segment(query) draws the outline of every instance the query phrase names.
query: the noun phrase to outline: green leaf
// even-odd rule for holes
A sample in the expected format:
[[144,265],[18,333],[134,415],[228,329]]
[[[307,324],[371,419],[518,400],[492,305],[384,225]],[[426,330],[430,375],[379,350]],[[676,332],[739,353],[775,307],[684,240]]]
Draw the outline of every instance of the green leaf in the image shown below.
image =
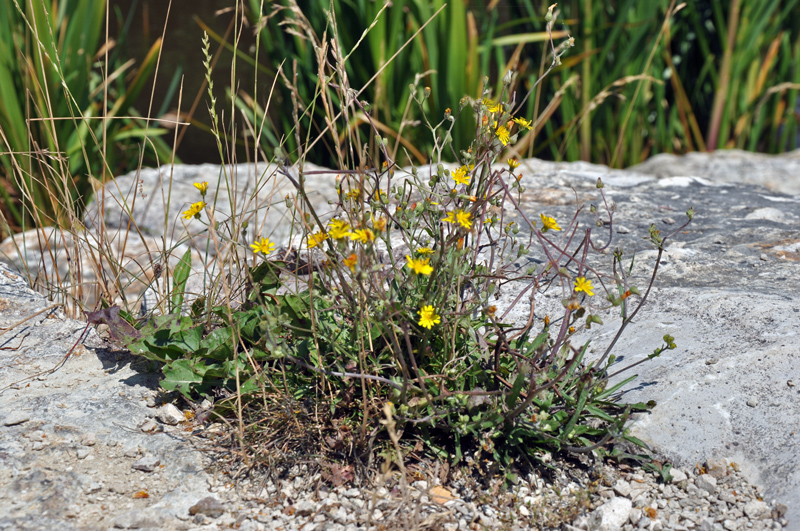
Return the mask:
[[281,269],[278,264],[283,264],[285,267],[285,262],[269,261],[264,261],[249,272],[254,282],[258,287],[250,296],[251,301],[256,297],[266,294],[275,294],[277,290],[281,285],[280,274]]
[[114,134],[111,140],[115,142],[119,142],[123,140],[132,138],[143,139],[153,137],[162,136],[168,133],[167,129],[153,128],[149,128],[147,129],[138,127],[120,131]]
[[596,417],[609,422],[613,422],[615,417],[613,417],[601,409],[596,406],[589,404],[585,408],[588,413]]
[[172,298],[171,311],[180,313],[184,298],[186,283],[191,272],[191,249],[189,249],[179,261],[174,270],[173,276],[174,282],[172,293]]
[[230,327],[224,327],[213,331],[201,340],[197,354],[201,354],[205,357],[218,360],[226,360],[232,357],[234,349],[234,341],[232,331]]
[[575,408],[575,412],[568,423],[563,429],[561,436],[562,440],[569,437],[578,421],[583,416],[583,412],[589,395],[589,389],[582,387],[580,393],[579,398]]
[[525,381],[525,376],[523,373],[519,373],[516,378],[511,390],[506,397],[506,404],[509,409],[513,409],[519,396]]
[[161,386],[168,391],[179,390],[187,399],[193,399],[192,392],[194,387],[198,386],[202,383],[208,368],[207,364],[202,360],[183,359],[174,361],[165,366],[163,370],[164,378],[161,382]]
[[613,394],[622,387],[628,383],[636,379],[638,375],[633,375],[614,385],[613,387],[606,389],[599,394],[595,396],[595,400],[603,400]]

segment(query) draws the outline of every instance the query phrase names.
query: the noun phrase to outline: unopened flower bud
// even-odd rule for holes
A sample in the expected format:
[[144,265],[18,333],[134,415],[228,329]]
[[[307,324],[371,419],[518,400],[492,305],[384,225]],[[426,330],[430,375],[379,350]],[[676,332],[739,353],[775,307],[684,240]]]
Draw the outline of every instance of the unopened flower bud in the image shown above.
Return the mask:
[[547,12],[545,16],[545,21],[549,23],[553,20],[554,15],[553,11],[557,4],[554,4],[550,5]]

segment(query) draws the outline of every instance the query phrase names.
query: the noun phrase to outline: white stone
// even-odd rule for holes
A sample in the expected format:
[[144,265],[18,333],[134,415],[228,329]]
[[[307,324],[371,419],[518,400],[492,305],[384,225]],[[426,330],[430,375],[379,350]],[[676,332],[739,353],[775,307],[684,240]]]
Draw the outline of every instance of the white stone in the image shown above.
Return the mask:
[[145,456],[133,463],[132,468],[138,470],[145,472],[151,472],[161,464],[160,459],[159,459],[151,454],[146,454]]
[[139,428],[146,433],[152,432],[158,428],[158,424],[152,419],[148,418],[139,424]]
[[302,500],[296,507],[295,516],[308,516],[312,514],[315,510],[315,505],[312,501],[308,500]]
[[679,468],[673,468],[670,470],[670,474],[672,477],[672,483],[678,483],[687,480],[688,478],[687,474],[683,470]]
[[617,497],[610,500],[592,512],[589,522],[589,529],[592,531],[619,531],[629,518],[632,508],[632,503],[629,499],[621,497]]
[[752,500],[745,504],[743,509],[744,513],[751,519],[759,519],[764,517],[769,514],[770,510],[768,505],[765,502],[757,500]]
[[615,484],[613,488],[614,492],[615,492],[620,496],[626,497],[629,496],[632,490],[630,483],[620,478]]
[[165,424],[174,425],[186,421],[185,415],[173,404],[169,403],[162,406],[157,413],[157,418]]
[[745,220],[759,220],[772,221],[781,223],[785,221],[785,214],[779,209],[772,207],[766,207],[764,208],[760,208],[745,216]]
[[710,494],[715,494],[717,487],[717,481],[714,477],[709,474],[702,474],[695,479],[695,485],[700,489],[704,490]]

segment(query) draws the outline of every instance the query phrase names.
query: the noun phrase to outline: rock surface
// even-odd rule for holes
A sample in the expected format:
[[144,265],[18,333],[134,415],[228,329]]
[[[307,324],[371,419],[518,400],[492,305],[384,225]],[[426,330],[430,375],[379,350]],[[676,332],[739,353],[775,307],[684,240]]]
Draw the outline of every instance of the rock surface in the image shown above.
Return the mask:
[[791,152],[779,155],[766,155],[737,150],[720,150],[710,153],[691,153],[680,156],[669,154],[659,154],[638,165],[632,167],[628,170],[656,176],[660,178],[687,176],[701,177],[716,183],[737,183],[761,186],[772,191],[792,195],[800,195],[800,148]]
[[[675,463],[677,481],[666,494],[647,476],[608,486],[606,498],[593,498],[593,511],[618,495],[633,503],[624,528],[689,529],[781,528],[800,530],[800,453],[800,353],[795,345],[800,322],[800,237],[797,232],[800,198],[744,183],[757,168],[771,168],[776,178],[759,177],[759,182],[793,194],[800,190],[800,172],[795,170],[797,152],[783,157],[743,154],[718,152],[713,155],[693,155],[667,163],[678,168],[674,173],[641,165],[628,172],[583,163],[557,164],[533,160],[525,161],[523,209],[535,217],[541,212],[565,220],[574,213],[575,201],[597,202],[596,179],[602,176],[608,198],[618,204],[613,231],[615,244],[637,253],[633,276],[644,279],[656,256],[642,239],[650,222],[667,232],[683,223],[682,213],[692,204],[697,213],[694,223],[674,238],[662,260],[659,277],[649,302],[614,349],[621,366],[643,359],[671,333],[679,347],[637,367],[638,379],[626,389],[625,401],[657,400],[654,411],[635,420],[631,431]],[[45,312],[0,335],[0,459],[0,528],[105,529],[110,528],[212,529],[238,523],[240,529],[305,528],[321,513],[340,530],[365,526],[364,499],[336,494],[312,498],[313,485],[296,493],[275,482],[267,498],[280,505],[259,521],[263,505],[248,509],[245,498],[226,489],[211,475],[178,414],[158,402],[157,375],[148,372],[147,364],[111,350],[92,333],[55,374],[34,376],[60,362],[83,333],[85,324]],[[184,245],[163,262],[172,264],[187,247],[196,250],[195,268],[202,279],[201,259],[213,255],[202,235],[184,242],[180,211],[199,198],[191,183],[208,179],[213,189],[219,177],[219,167],[174,167],[170,221],[165,232],[159,185],[169,169],[149,170],[116,179],[121,190],[140,190],[133,217],[144,235],[168,248]],[[48,307],[48,302],[27,288],[19,275],[3,268],[0,272],[0,326],[8,327]],[[453,508],[455,530],[474,522],[501,526],[503,509],[478,504],[458,485],[451,488],[465,508]],[[241,207],[255,216],[249,233],[288,243],[289,230],[279,202],[270,212]],[[314,204],[324,213],[333,194],[334,172],[309,175]],[[616,328],[611,313],[593,338],[594,355],[600,355]],[[538,487],[532,482],[512,513],[528,519]],[[189,510],[213,495],[226,509],[218,518]],[[258,188],[251,169],[242,165],[237,172],[242,190]],[[292,189],[288,181],[275,178],[266,185],[280,200]],[[120,209],[108,208],[106,222],[120,229],[127,222]],[[306,498],[314,502],[314,512],[303,518],[293,516]],[[506,289],[497,305],[509,304],[516,294]],[[135,470],[132,465],[145,458],[153,471]],[[588,529],[590,511],[572,525]],[[13,245],[8,239],[0,250],[13,255]],[[681,511],[665,510],[673,496]],[[694,466],[708,461],[704,478]],[[598,239],[607,239],[607,230],[594,229]],[[136,267],[152,268],[152,261],[140,260]],[[785,515],[771,500],[788,505]],[[764,488],[748,487],[745,478]]]
[[[800,324],[800,242],[800,197],[773,192],[761,187],[735,182],[757,165],[770,168],[784,179],[775,183],[788,191],[800,188],[800,172],[795,170],[800,151],[781,157],[736,153],[730,156],[741,164],[723,162],[728,152],[692,155],[678,161],[686,168],[696,168],[687,176],[662,177],[642,174],[643,165],[628,171],[612,171],[591,165],[530,165],[533,172],[526,185],[531,192],[524,207],[535,215],[540,209],[563,218],[574,213],[574,192],[585,202],[596,202],[591,193],[597,176],[606,183],[606,194],[618,205],[614,220],[627,230],[616,229],[615,242],[629,253],[637,251],[634,273],[643,283],[654,265],[655,253],[642,238],[652,222],[666,235],[683,222],[682,212],[692,205],[696,212],[695,221],[673,239],[661,261],[659,275],[649,302],[613,349],[620,367],[642,360],[662,343],[663,334],[673,335],[679,347],[635,368],[639,378],[627,387],[624,400],[632,402],[655,400],[658,404],[650,414],[638,416],[630,431],[680,466],[691,467],[710,458],[727,458],[737,463],[750,480],[765,487],[765,498],[781,500],[790,508],[787,516],[800,530],[800,505],[791,502],[800,498],[800,390],[793,384],[800,374],[800,352],[796,346]],[[584,338],[594,340],[590,349],[598,357],[616,332],[620,317],[608,313],[602,331]],[[705,166],[696,161],[714,161],[726,171],[707,176],[693,176]],[[502,300],[508,304],[515,294],[505,293]],[[603,243],[608,236],[597,233]]]

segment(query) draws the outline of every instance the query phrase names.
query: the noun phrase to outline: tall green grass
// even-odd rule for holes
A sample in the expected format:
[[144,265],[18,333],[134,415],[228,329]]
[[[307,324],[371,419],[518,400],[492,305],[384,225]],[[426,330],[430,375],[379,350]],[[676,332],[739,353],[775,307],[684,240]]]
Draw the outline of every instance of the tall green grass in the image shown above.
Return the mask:
[[[0,0],[0,195],[0,208],[5,222],[0,235],[30,227],[75,222],[74,213],[80,213],[92,191],[92,184],[136,167],[143,160],[168,160],[171,155],[169,146],[160,138],[167,130],[143,120],[132,106],[139,94],[150,86],[160,52],[161,40],[156,41],[141,62],[124,56],[117,42],[107,38],[110,22],[105,2],[93,0]],[[123,37],[129,23],[116,13]]]
[[[794,110],[800,84],[800,5],[797,0],[768,0],[700,1],[683,4],[668,0],[571,0],[557,3],[563,21],[554,29],[557,36],[574,35],[578,47],[565,57],[548,82],[540,85],[519,112],[529,118],[540,118],[540,126],[518,144],[519,154],[561,160],[584,159],[620,167],[635,164],[654,154],[735,147],[774,153],[792,148],[798,125]],[[269,4],[256,0],[248,0],[249,15],[260,31],[257,61],[270,76],[277,79],[279,89],[267,110],[263,145],[269,152],[279,145],[297,157],[297,138],[292,134],[281,135],[295,127],[288,109],[294,97],[304,114],[299,127],[314,135],[325,128],[324,97],[337,104],[337,94],[320,95],[320,74],[313,66],[324,35],[336,34],[341,44],[349,86],[359,90],[359,98],[371,104],[371,116],[402,161],[403,149],[414,162],[430,158],[434,145],[425,129],[407,127],[418,120],[438,123],[447,108],[457,111],[462,94],[478,97],[483,73],[488,73],[496,88],[507,69],[517,72],[515,88],[520,101],[549,63],[538,54],[546,34],[542,15],[547,6],[528,0],[502,6],[497,2],[457,2],[398,0],[389,7],[374,1],[285,0]],[[234,95],[248,119],[259,124],[266,102],[241,89]],[[425,101],[425,117],[410,106],[414,92],[420,94],[427,85],[434,95]],[[464,146],[470,132],[463,126],[452,131],[456,146]],[[336,166],[336,144],[328,137],[329,158],[314,161]],[[349,117],[349,127],[367,130],[363,114]],[[327,13],[332,9],[339,21],[334,25]]]

